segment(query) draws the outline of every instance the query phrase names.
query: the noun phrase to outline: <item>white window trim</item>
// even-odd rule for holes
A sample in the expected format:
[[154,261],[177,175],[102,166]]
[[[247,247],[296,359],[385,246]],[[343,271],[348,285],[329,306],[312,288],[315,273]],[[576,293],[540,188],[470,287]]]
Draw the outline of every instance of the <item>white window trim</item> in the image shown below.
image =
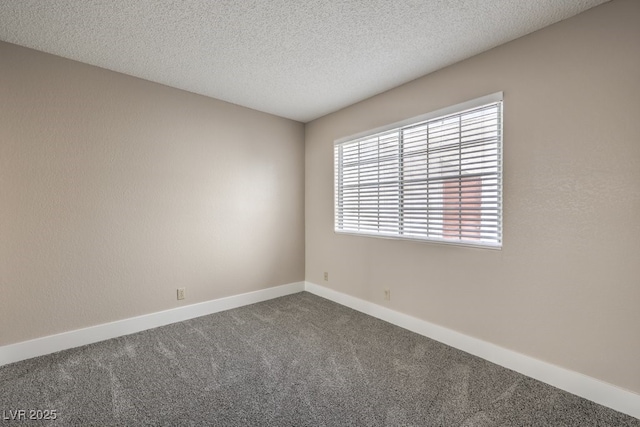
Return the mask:
[[348,136],[340,138],[334,141],[334,146],[348,141],[374,135],[385,132],[392,129],[409,125],[417,122],[429,120],[438,117],[456,113],[495,102],[503,101],[503,92],[497,92],[495,93],[447,107],[431,112],[369,130],[361,132]]
[[[477,243],[466,241],[462,242],[444,238],[431,237],[427,238],[379,234],[377,233],[336,230],[336,216],[336,182],[335,158],[333,175],[334,185],[333,194],[334,200],[333,211],[334,233],[341,235],[347,235],[394,240],[403,240],[431,244],[440,244],[494,250],[501,250],[504,244],[503,221],[503,176],[504,172],[503,165],[503,145],[504,135],[503,131],[504,113],[504,104],[500,124],[500,138],[498,142],[500,155],[498,160],[499,178],[498,182],[499,204],[500,243],[487,242]],[[334,141],[334,146],[350,141],[366,137],[372,137],[390,130],[449,115],[458,113],[484,105],[499,102],[504,102],[503,92],[501,91],[484,96],[400,121],[340,138]]]

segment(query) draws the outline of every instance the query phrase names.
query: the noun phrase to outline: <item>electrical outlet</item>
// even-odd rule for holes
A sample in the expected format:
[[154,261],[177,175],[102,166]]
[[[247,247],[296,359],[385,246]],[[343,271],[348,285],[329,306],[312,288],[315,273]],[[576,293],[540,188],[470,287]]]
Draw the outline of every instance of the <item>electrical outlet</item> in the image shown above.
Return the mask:
[[390,289],[384,289],[384,299],[388,301],[390,301],[391,297],[391,294]]
[[177,298],[178,300],[182,300],[185,299],[186,288],[178,288],[177,291]]
[[324,272],[324,281],[328,281],[329,280],[329,276],[328,272]]

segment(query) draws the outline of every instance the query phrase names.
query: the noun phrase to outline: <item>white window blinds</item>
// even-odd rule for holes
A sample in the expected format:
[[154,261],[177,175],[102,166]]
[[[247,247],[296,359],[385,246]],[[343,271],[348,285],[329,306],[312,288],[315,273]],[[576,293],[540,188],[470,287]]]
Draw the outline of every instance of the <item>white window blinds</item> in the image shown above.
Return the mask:
[[496,93],[487,104],[487,97],[465,104],[455,112],[426,119],[422,117],[412,122],[370,135],[335,143],[335,231],[339,232],[499,247],[502,240],[502,158],[502,95]]

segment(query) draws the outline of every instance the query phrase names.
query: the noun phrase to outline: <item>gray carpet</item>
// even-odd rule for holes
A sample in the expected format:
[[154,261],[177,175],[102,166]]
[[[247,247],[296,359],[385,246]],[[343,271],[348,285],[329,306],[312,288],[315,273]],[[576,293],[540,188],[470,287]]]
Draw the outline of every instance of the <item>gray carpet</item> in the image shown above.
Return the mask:
[[[11,411],[22,409],[57,410],[56,422],[33,422],[38,425],[113,425],[320,426],[640,426],[639,420],[580,398],[447,346],[310,294],[305,292],[107,341],[0,367],[0,410],[7,418]],[[26,425],[30,422],[0,419],[0,424]]]

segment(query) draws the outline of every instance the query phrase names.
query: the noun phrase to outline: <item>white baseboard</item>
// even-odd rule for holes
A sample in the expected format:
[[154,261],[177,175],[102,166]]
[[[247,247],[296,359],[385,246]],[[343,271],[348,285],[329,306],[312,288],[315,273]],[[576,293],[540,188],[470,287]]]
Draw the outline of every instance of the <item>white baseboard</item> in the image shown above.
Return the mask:
[[204,302],[49,336],[0,347],[0,366],[63,350],[81,346],[154,328],[291,294],[306,291],[461,350],[597,403],[640,419],[640,395],[585,375],[507,349],[355,297],[309,282],[299,282]]
[[304,282],[289,284],[185,306],[131,318],[62,333],[0,347],[0,366],[39,356],[130,334],[218,312],[256,303],[291,294],[300,292],[304,290]]
[[328,288],[309,282],[305,282],[305,290],[311,293],[435,340],[543,382],[573,394],[640,419],[640,395],[574,371],[563,368],[472,337],[390,309]]

